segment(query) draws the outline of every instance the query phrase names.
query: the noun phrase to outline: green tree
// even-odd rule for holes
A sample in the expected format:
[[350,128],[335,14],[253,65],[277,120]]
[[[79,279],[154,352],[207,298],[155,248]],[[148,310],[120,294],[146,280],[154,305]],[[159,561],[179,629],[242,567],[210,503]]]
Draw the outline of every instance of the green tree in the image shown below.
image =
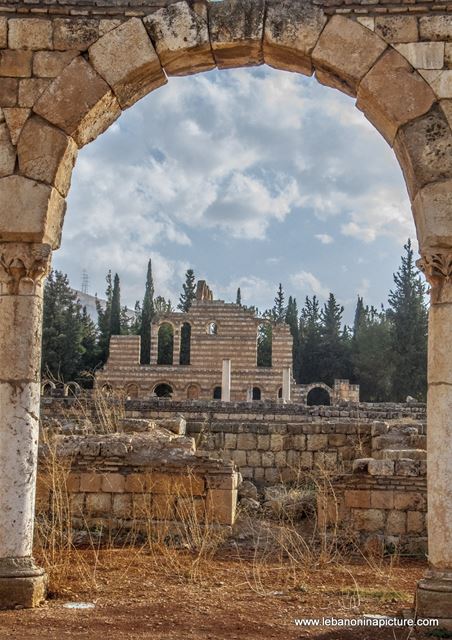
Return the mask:
[[404,246],[405,253],[401,259],[401,264],[398,270],[394,275],[395,288],[389,294],[389,307],[388,314],[391,321],[391,340],[393,369],[392,390],[393,400],[402,401],[409,395],[422,399],[426,398],[427,376],[427,351],[428,317],[425,295],[425,286],[415,265],[414,254],[410,239]]
[[183,289],[179,299],[178,309],[183,312],[188,312],[196,298],[196,288],[195,277],[193,269],[188,269],[185,275],[185,281],[183,285]]
[[333,293],[329,293],[329,297],[320,314],[320,340],[319,367],[320,381],[332,386],[335,378],[349,378],[351,373],[350,352],[350,336],[347,328],[342,328],[342,319],[344,308],[338,304]]
[[167,313],[171,313],[173,309],[171,301],[169,299],[167,300],[162,296],[157,296],[154,301],[155,315],[163,315]]
[[98,320],[99,338],[98,343],[99,351],[99,355],[101,363],[105,363],[108,358],[110,337],[112,297],[113,291],[111,270],[106,275],[106,281],[107,285],[106,290],[106,302],[104,307],[96,296],[96,308],[98,316]]
[[83,350],[82,359],[82,367],[83,371],[91,372],[95,370],[99,364],[98,332],[95,324],[87,312],[87,308],[83,306],[81,319],[82,329],[82,346]]
[[300,342],[300,362],[299,381],[303,384],[320,381],[320,371],[321,331],[320,308],[319,302],[315,294],[312,298],[306,297],[304,306],[301,311],[300,316],[299,330]]
[[120,291],[120,280],[118,275],[116,272],[114,279],[113,289],[112,296],[111,304],[110,325],[110,335],[121,335],[121,314]]
[[240,306],[242,306],[241,290],[240,286],[237,290],[236,299],[236,304]]
[[140,335],[141,337],[141,354],[140,358],[141,364],[150,364],[151,336],[151,325],[155,316],[154,297],[154,285],[151,259],[149,259],[148,264],[145,291],[142,308],[141,317]]
[[272,323],[270,319],[271,312],[267,312],[264,316],[267,315],[267,321],[259,325],[257,339],[257,367],[272,367],[272,338],[273,330]]
[[297,303],[296,299],[291,296],[289,296],[286,312],[286,323],[289,325],[291,334],[293,339],[293,347],[292,351],[293,355],[293,375],[296,381],[298,381],[300,377],[300,371],[301,363],[300,359],[301,355],[300,338],[300,333],[298,311]]
[[286,316],[285,297],[282,285],[280,282],[277,292],[277,294],[274,300],[274,305],[272,311],[273,318],[275,322],[284,322]]
[[83,328],[81,307],[77,300],[77,296],[70,287],[67,276],[59,271],[52,271],[47,278],[44,289],[43,327],[42,350],[42,360],[41,364],[43,375],[48,375],[64,381],[77,379],[83,366],[82,359],[84,353],[83,340]]

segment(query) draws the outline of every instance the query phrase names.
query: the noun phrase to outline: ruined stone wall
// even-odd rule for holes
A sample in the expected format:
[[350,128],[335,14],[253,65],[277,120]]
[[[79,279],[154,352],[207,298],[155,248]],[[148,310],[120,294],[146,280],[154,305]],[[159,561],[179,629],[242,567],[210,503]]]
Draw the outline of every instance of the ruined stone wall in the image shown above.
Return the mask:
[[[68,471],[64,481],[72,507],[72,521],[75,530],[102,529],[108,534],[125,534],[133,529],[134,533],[146,533],[159,526],[171,524],[174,529],[195,519],[201,525],[207,522],[222,526],[230,526],[234,523],[239,475],[232,464],[193,454],[190,438],[175,438],[176,446],[166,438],[161,448],[150,435],[111,434],[107,436],[59,436],[56,450],[60,479],[65,460]],[[51,508],[55,479],[51,448],[41,445],[37,495],[37,509],[38,517]]]

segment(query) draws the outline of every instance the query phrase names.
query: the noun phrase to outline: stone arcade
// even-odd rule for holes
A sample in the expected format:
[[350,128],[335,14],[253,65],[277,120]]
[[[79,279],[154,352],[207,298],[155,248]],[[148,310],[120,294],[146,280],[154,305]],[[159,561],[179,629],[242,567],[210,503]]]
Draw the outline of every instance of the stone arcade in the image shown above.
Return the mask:
[[429,337],[428,445],[429,557],[430,567],[417,592],[417,613],[424,617],[439,617],[445,625],[452,626],[452,333],[452,50],[452,7],[448,0],[440,5],[424,0],[387,5],[384,1],[346,3],[341,0],[227,0],[210,4],[202,1],[122,0],[6,0],[0,3],[0,106],[2,110],[0,164],[0,393],[1,403],[0,426],[0,605],[34,606],[44,595],[44,576],[31,560],[39,406],[39,370],[43,280],[50,265],[51,251],[59,246],[67,193],[77,149],[93,140],[139,98],[167,83],[167,76],[265,63],[275,67],[315,76],[320,82],[357,97],[357,105],[392,146],[404,173],[413,209],[421,255],[420,265],[432,287]]

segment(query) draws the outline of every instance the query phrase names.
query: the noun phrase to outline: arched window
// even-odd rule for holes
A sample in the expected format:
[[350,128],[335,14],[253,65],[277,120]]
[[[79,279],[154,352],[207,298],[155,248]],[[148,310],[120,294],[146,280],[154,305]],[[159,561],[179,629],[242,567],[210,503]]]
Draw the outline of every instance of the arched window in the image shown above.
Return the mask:
[[191,325],[186,322],[182,325],[181,330],[180,353],[179,365],[190,365],[191,335]]
[[257,335],[257,367],[272,367],[272,324],[268,322],[258,326]]
[[173,389],[172,388],[169,384],[165,383],[161,383],[156,386],[154,390],[154,394],[159,398],[171,398],[173,393]]
[[258,387],[253,387],[252,392],[252,397],[253,401],[260,401],[261,399],[261,389]]
[[217,386],[214,388],[213,395],[213,399],[216,400],[221,400],[222,394],[222,388],[221,386]]
[[330,395],[328,391],[322,387],[313,387],[309,392],[307,396],[307,406],[329,406],[331,403]]
[[218,326],[216,322],[213,321],[209,323],[207,327],[207,331],[208,335],[217,335],[218,333]]
[[277,394],[278,399],[282,399],[283,395],[283,388],[281,387],[279,387]]
[[170,323],[164,323],[160,325],[158,332],[158,353],[157,364],[162,365],[172,365],[173,363],[174,330]]

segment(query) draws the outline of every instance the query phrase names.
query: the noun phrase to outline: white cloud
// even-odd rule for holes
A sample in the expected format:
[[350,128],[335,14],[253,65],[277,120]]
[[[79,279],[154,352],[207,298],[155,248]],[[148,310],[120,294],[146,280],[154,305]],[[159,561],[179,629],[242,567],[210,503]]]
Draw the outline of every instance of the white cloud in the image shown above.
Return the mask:
[[326,285],[325,287],[314,274],[306,271],[302,271],[291,275],[290,280],[293,285],[304,294],[307,292],[310,294],[314,294],[321,298],[327,298],[329,294],[330,290]]
[[315,237],[317,239],[323,244],[326,245],[331,244],[334,242],[334,238],[331,235],[327,234],[316,234]]

